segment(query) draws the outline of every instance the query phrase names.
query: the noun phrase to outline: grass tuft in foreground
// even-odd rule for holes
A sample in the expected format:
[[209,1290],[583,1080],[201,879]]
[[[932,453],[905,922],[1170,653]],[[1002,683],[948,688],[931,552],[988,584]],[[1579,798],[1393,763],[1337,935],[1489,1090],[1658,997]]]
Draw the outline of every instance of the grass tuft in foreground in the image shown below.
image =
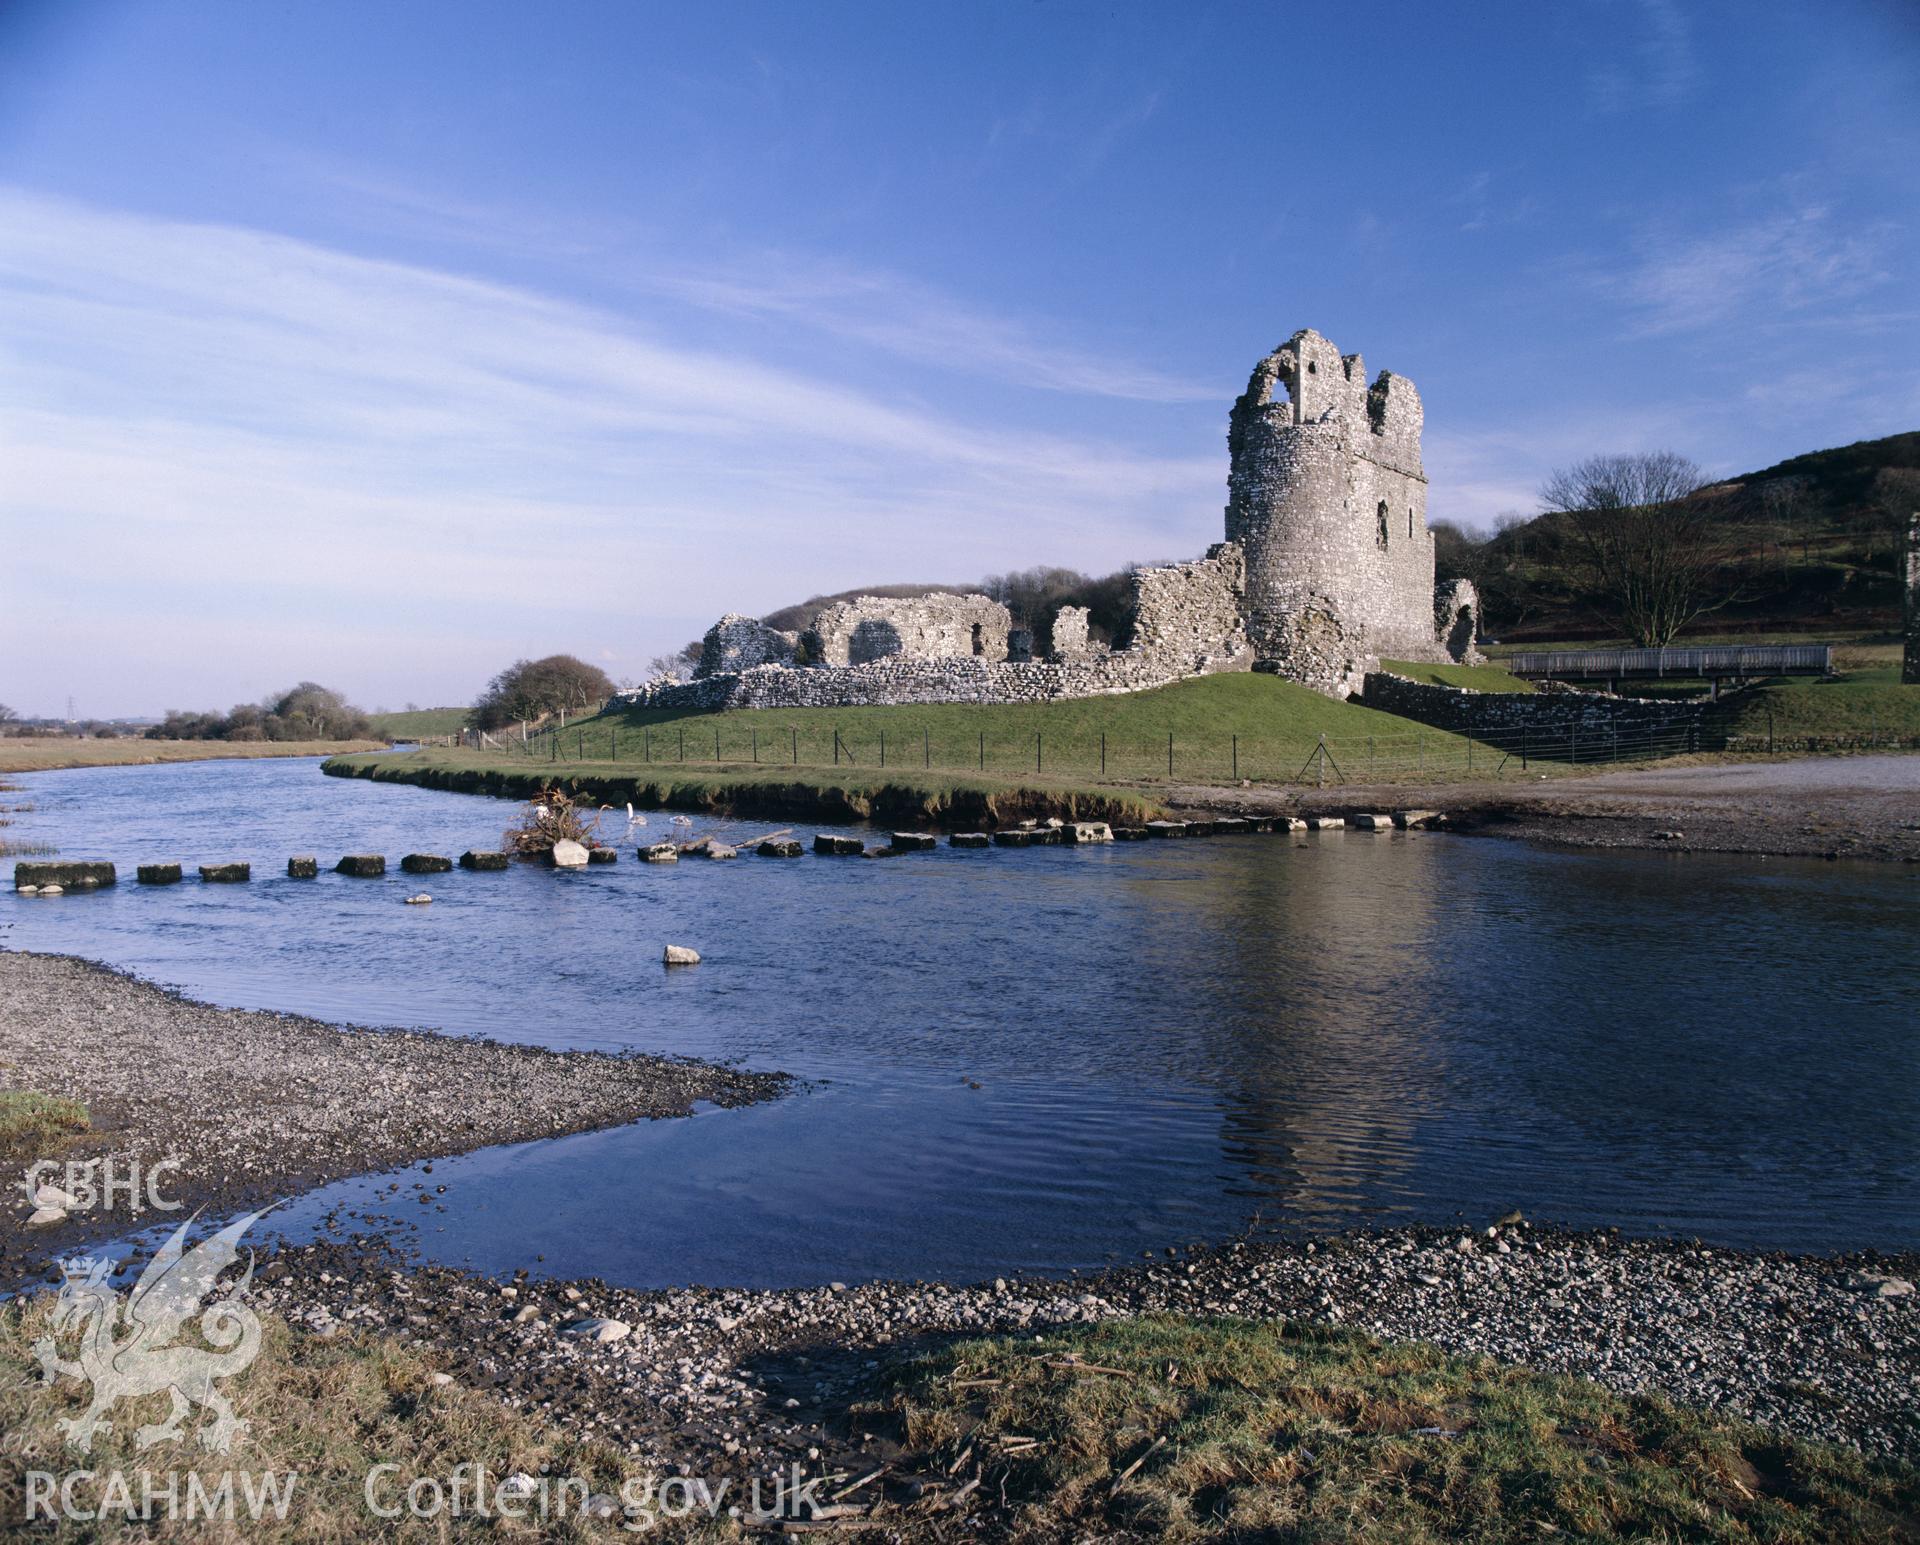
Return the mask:
[[1793,1440],[1653,1398],[1623,1398],[1592,1384],[1344,1331],[1273,1322],[1152,1318],[1021,1339],[963,1341],[904,1366],[872,1418],[897,1417],[909,1447],[939,1463],[968,1449],[988,1462],[982,1494],[1008,1499],[998,1524],[1016,1539],[1145,1538],[1175,1540],[1609,1540],[1796,1541],[1910,1538],[1920,1521],[1920,1471],[1840,1447]]
[[[197,1405],[181,1423],[181,1435],[141,1450],[135,1443],[139,1426],[166,1420],[170,1404],[163,1393],[121,1401],[85,1455],[70,1449],[56,1423],[83,1410],[85,1387],[66,1380],[44,1388],[32,1343],[50,1331],[51,1294],[0,1306],[0,1460],[0,1488],[11,1523],[38,1540],[146,1539],[243,1540],[285,1545],[370,1539],[431,1540],[458,1538],[556,1540],[621,1538],[619,1517],[603,1522],[582,1516],[588,1496],[620,1494],[624,1457],[605,1445],[576,1439],[512,1411],[486,1394],[435,1381],[431,1365],[392,1338],[344,1333],[330,1339],[292,1332],[284,1321],[265,1315],[263,1347],[252,1365],[219,1386],[248,1428],[224,1455],[203,1450],[196,1436],[209,1414]],[[79,1510],[114,1512],[116,1473],[139,1505],[145,1475],[163,1497],[171,1480],[183,1509],[195,1476],[202,1493],[216,1494],[224,1477],[231,1477],[235,1521],[93,1519],[22,1519],[32,1471],[64,1478],[77,1470],[91,1473],[72,1488]],[[471,1491],[465,1519],[407,1517],[407,1489],[418,1478],[446,1484],[459,1465],[481,1465],[491,1490],[515,1474],[553,1478],[546,1520],[474,1517]],[[247,1487],[257,1499],[269,1477],[285,1505],[279,1518],[269,1500],[257,1519],[249,1515]],[[402,1510],[399,1518],[380,1518],[368,1506],[368,1475],[381,1465],[393,1466],[374,1477],[374,1503]],[[738,1538],[724,1519],[713,1537]]]
[[56,1150],[70,1137],[88,1129],[91,1120],[86,1106],[72,1099],[29,1091],[0,1090],[0,1157],[39,1157]]

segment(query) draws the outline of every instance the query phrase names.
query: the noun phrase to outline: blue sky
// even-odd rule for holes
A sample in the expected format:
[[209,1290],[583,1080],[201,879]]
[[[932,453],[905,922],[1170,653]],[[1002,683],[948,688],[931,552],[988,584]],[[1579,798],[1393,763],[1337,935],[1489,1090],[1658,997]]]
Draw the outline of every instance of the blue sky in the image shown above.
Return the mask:
[[1479,525],[1521,509],[1553,466],[1591,452],[1674,447],[1721,474],[1920,424],[1920,7],[1835,0],[1818,6],[1635,0],[1431,5],[811,5],[0,2],[0,699],[24,711],[112,715],[227,704],[312,676],[373,705],[465,701],[513,657],[567,649],[628,677],[729,609],[757,613],[816,592],[889,579],[958,581],[1045,561],[1091,570],[1196,554],[1221,535],[1227,408],[1256,359],[1301,325],[1416,381],[1426,402],[1431,514]]

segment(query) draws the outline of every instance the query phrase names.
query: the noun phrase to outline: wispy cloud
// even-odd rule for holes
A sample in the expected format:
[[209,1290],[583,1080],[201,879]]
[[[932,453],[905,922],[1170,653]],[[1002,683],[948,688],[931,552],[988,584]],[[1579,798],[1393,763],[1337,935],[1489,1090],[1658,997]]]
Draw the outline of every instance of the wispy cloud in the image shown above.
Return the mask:
[[1650,233],[1639,240],[1634,257],[1617,271],[1595,277],[1598,286],[1628,307],[1634,335],[1658,335],[1714,326],[1742,317],[1761,324],[1795,320],[1830,307],[1853,303],[1891,277],[1888,262],[1892,228],[1884,223],[1848,226],[1819,205],[1805,205],[1705,234]]
[[974,309],[935,289],[889,275],[824,265],[793,255],[775,253],[728,272],[648,271],[635,278],[636,285],[705,308],[740,316],[773,317],[866,345],[930,369],[958,372],[1041,390],[1160,403],[1212,401],[1219,396],[1219,384],[1181,380],[1126,360],[1085,352],[1063,341],[1042,339],[1032,328]]
[[1690,97],[1699,72],[1689,22],[1674,0],[1632,0],[1638,22],[1630,41],[1623,26],[1620,52],[1587,71],[1588,96],[1596,112],[1609,115],[1647,108],[1673,108]]
[[[898,573],[963,575],[1037,558],[1121,561],[1134,551],[1202,541],[1218,503],[1217,457],[1166,455],[1080,433],[1028,427],[1032,414],[874,389],[670,337],[663,316],[618,314],[444,271],[356,256],[256,230],[165,222],[0,190],[0,334],[6,341],[0,433],[0,537],[9,551],[0,653],[53,624],[57,596],[114,596],[146,618],[153,647],[119,672],[173,702],[156,684],[185,669],[165,643],[176,620],[226,618],[224,654],[269,661],[274,675],[334,672],[366,695],[402,699],[430,691],[383,642],[393,606],[409,608],[419,636],[472,636],[477,613],[496,617],[503,640],[538,631],[551,646],[615,652],[629,669],[727,608],[763,609],[815,590]],[[484,656],[440,690],[470,692],[500,661]],[[310,649],[316,619],[332,662],[293,658],[291,639]],[[990,345],[1013,375],[1022,344],[1006,331]],[[1052,367],[1058,391],[1081,369],[1094,390],[1095,363]],[[215,680],[217,655],[190,674]],[[69,635],[69,659],[95,646]],[[898,353],[932,344],[900,337]]]

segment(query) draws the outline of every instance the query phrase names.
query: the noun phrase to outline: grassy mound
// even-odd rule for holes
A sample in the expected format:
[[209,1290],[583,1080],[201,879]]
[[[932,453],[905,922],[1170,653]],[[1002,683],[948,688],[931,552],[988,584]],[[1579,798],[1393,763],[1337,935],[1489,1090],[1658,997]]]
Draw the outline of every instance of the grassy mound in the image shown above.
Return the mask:
[[1484,692],[1533,693],[1536,689],[1533,683],[1512,674],[1497,663],[1474,666],[1389,660],[1380,661],[1382,670],[1419,682]]
[[996,776],[1134,780],[1167,779],[1170,737],[1175,779],[1293,779],[1323,735],[1336,744],[1359,749],[1424,739],[1438,763],[1464,759],[1464,741],[1389,714],[1332,699],[1273,675],[1233,673],[1195,679],[1140,693],[1029,704],[949,704],[848,708],[739,710],[716,714],[671,710],[614,711],[559,733],[562,760],[674,763],[736,764],[826,766],[867,771],[928,769]]
[[987,1461],[983,1495],[1007,1497],[1000,1527],[1014,1538],[1325,1541],[1357,1539],[1821,1541],[1910,1537],[1920,1511],[1920,1471],[1844,1448],[1794,1440],[1651,1398],[1622,1398],[1595,1385],[1338,1330],[1268,1322],[1157,1318],[1049,1334],[1043,1339],[978,1339],[951,1346],[900,1369],[874,1419],[893,1414],[910,1448],[934,1467],[967,1449]]
[[1770,682],[1730,699],[1722,713],[1723,728],[1736,744],[1764,743],[1771,721],[1775,745],[1788,750],[1834,744],[1889,748],[1920,746],[1920,685],[1901,685],[1897,666],[1883,666],[1851,673],[1837,680],[1783,680]]

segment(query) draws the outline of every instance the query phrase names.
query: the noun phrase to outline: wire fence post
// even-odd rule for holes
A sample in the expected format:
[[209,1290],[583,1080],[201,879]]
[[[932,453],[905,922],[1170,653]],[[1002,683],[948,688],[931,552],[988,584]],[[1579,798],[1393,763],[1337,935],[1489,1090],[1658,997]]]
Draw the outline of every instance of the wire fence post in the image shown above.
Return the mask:
[[1316,753],[1316,787],[1324,787],[1327,751],[1325,733],[1319,735]]
[[1239,780],[1237,734],[1232,736],[1232,750],[1231,757],[1232,777],[1235,781]]
[[722,760],[720,737],[720,728],[716,721],[714,732],[714,759],[717,764]]
[[923,726],[923,768],[930,768],[930,731]]
[[1035,765],[1037,774],[1042,770],[1042,736],[1041,732],[1036,732],[1036,758]]
[[752,756],[753,762],[757,765],[760,759],[758,751],[757,732],[757,727],[751,731]]
[[1174,768],[1174,738],[1173,733],[1169,731],[1167,739],[1167,770],[1169,778],[1173,776]]
[[1767,710],[1767,749],[1770,755],[1774,750],[1774,716],[1770,706]]
[[650,726],[643,727],[643,762],[650,764],[651,760],[651,737]]
[[838,766],[840,761],[841,743],[839,733],[836,726],[833,730],[833,751],[834,765]]
[[984,732],[982,731],[979,737],[979,769],[983,772],[985,767],[984,742]]
[[1106,775],[1107,767],[1107,738],[1105,732],[1102,732],[1100,738],[1100,770],[1102,778]]
[[886,765],[886,737],[884,729],[881,729],[879,739],[879,766],[883,769]]
[[797,733],[797,727],[791,727],[792,743],[792,757],[793,765],[798,766]]

